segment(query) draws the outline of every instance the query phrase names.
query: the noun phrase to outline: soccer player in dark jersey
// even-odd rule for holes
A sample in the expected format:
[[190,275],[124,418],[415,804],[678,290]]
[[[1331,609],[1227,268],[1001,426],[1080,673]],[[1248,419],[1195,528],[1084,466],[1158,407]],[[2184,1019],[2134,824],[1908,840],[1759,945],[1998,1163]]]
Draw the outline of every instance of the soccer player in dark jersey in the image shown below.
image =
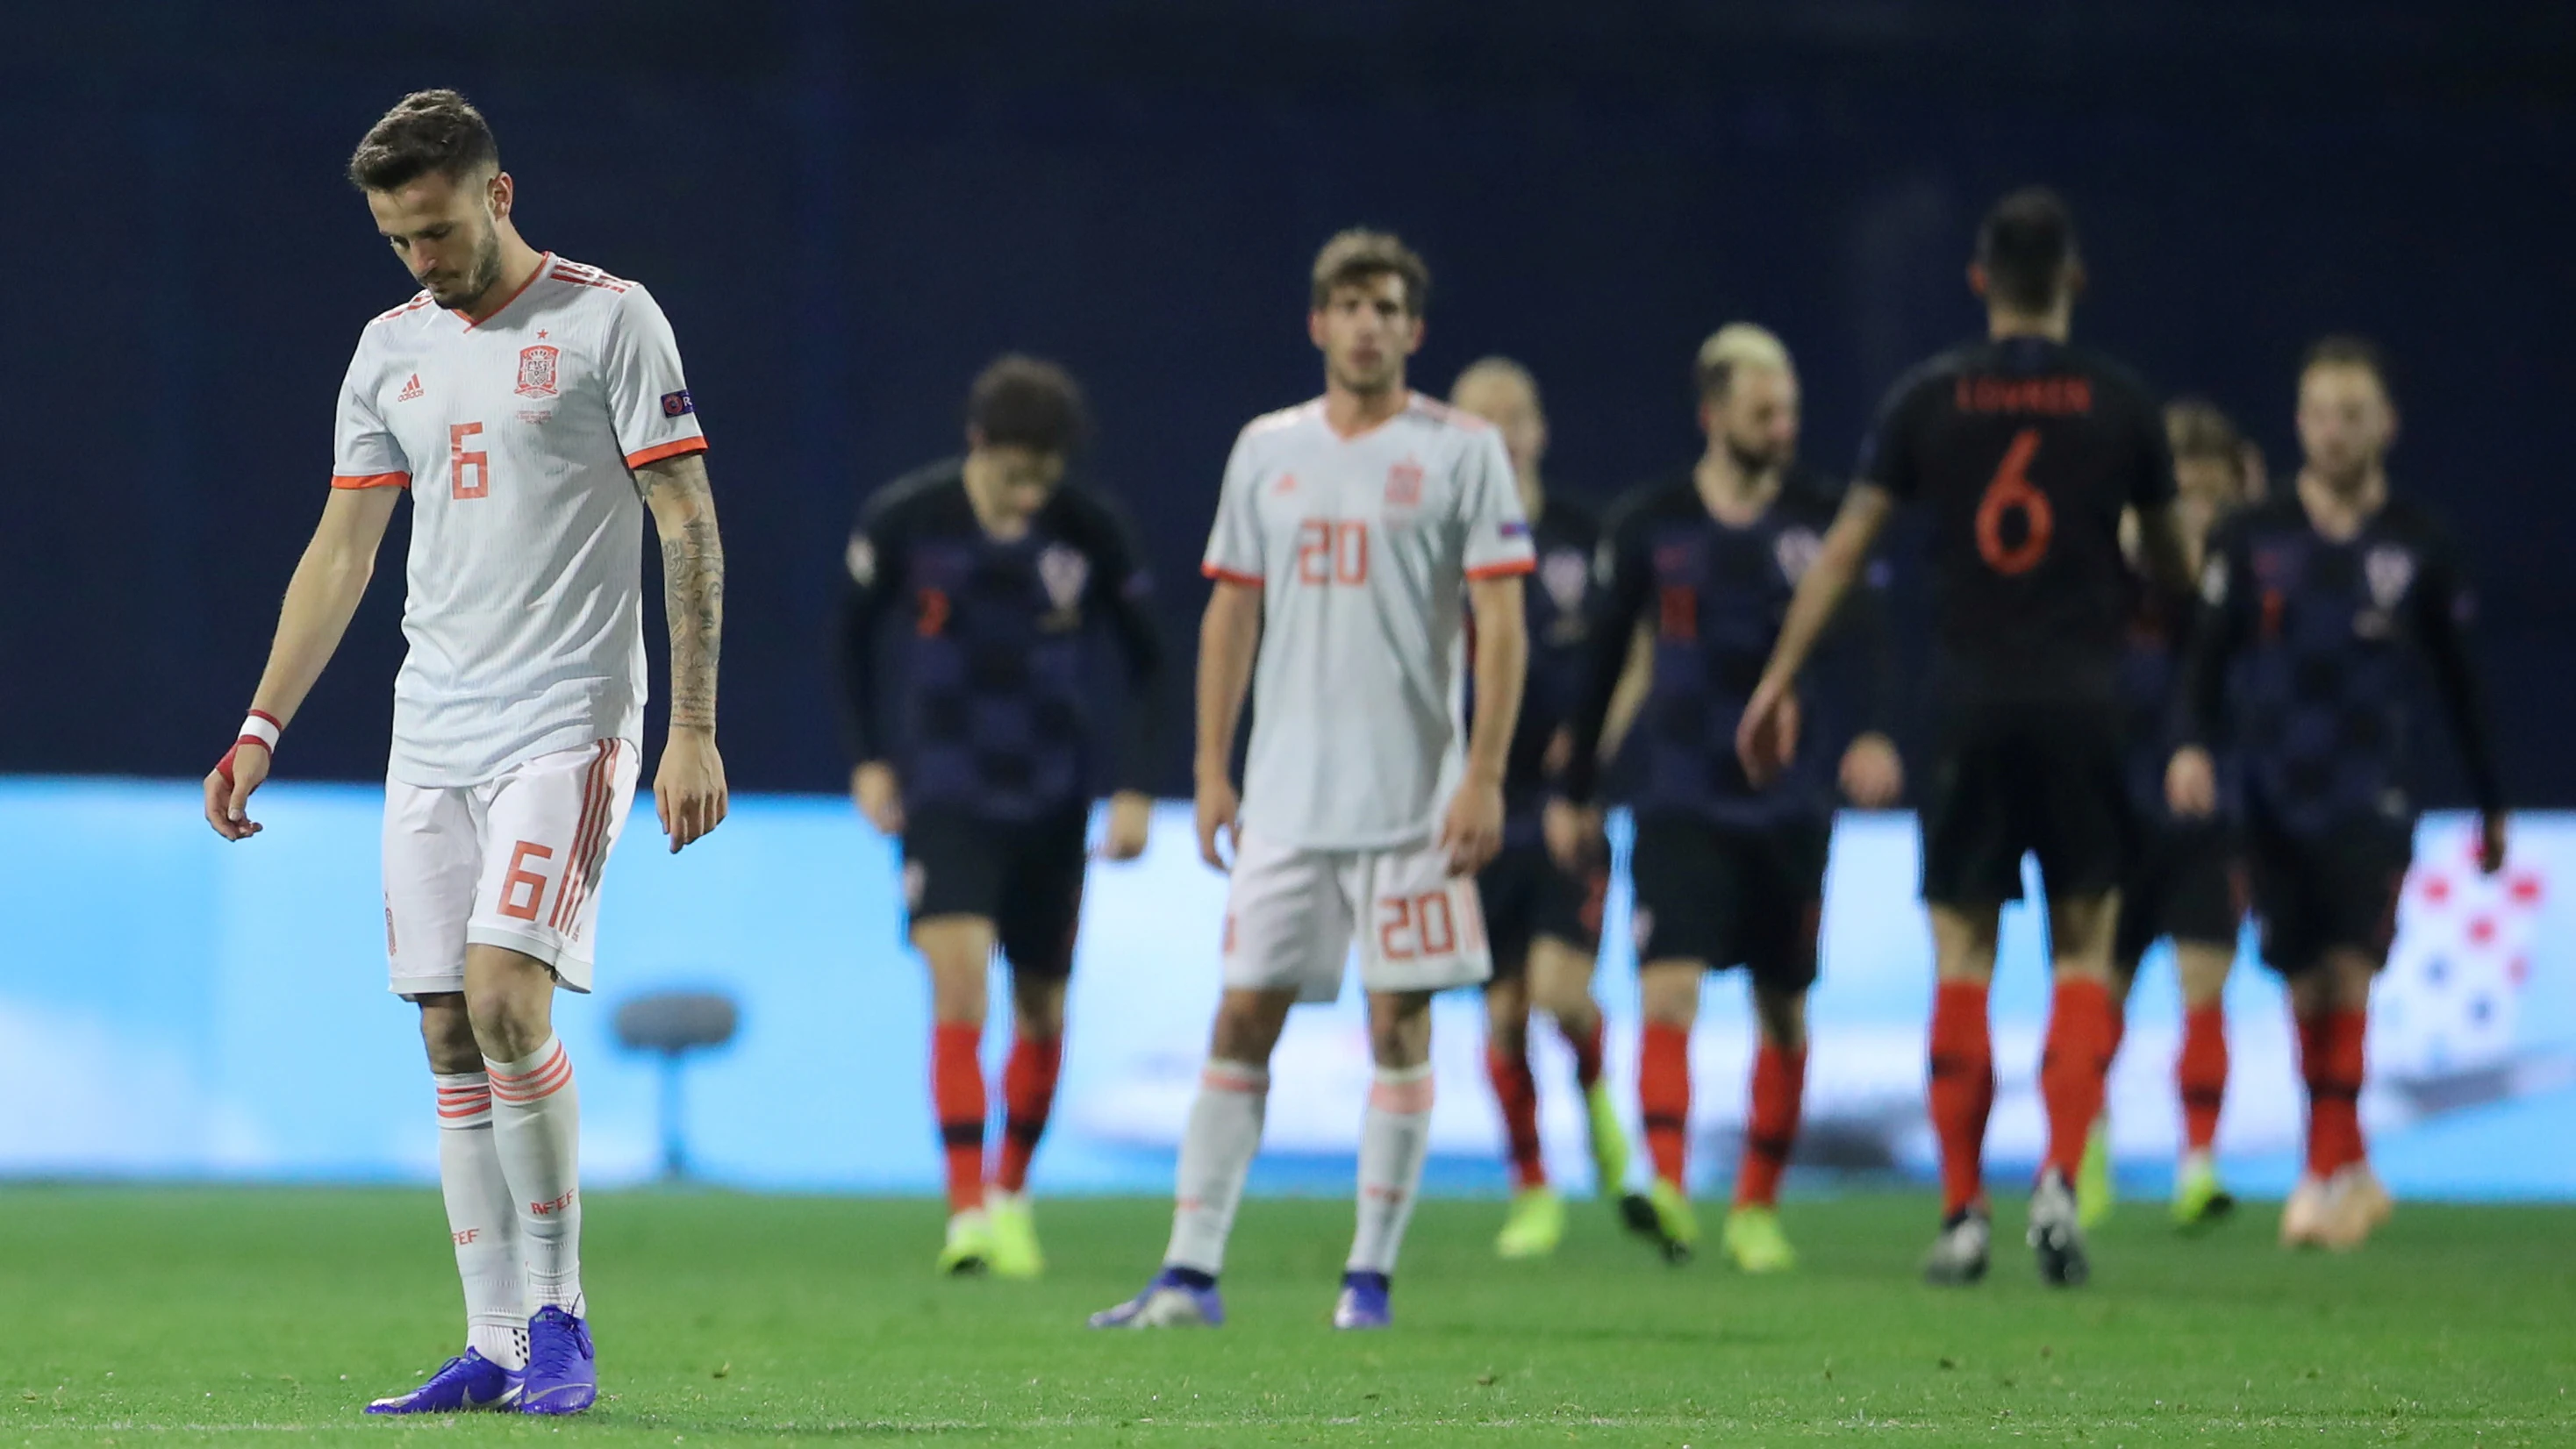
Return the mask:
[[1604,1025],[1591,986],[1608,877],[1606,852],[1593,852],[1580,871],[1561,867],[1547,850],[1542,817],[1549,782],[1571,745],[1563,726],[1584,658],[1592,557],[1598,542],[1598,523],[1577,504],[1544,488],[1541,472],[1549,431],[1536,384],[1525,368],[1507,358],[1488,357],[1468,365],[1453,386],[1452,403],[1496,426],[1510,457],[1537,558],[1537,586],[1523,590],[1529,647],[1527,676],[1504,781],[1505,818],[1502,850],[1478,875],[1478,888],[1495,968],[1484,990],[1489,1022],[1488,1071],[1505,1127],[1515,1194],[1495,1247],[1505,1259],[1552,1254],[1563,1234],[1566,1209],[1548,1179],[1539,1137],[1537,1085],[1526,1035],[1533,1006],[1551,1017],[1573,1053],[1600,1193],[1614,1198],[1629,1166],[1627,1138],[1602,1075]]
[[[986,369],[970,391],[966,453],[888,484],[869,501],[851,538],[839,653],[857,807],[880,831],[901,837],[911,939],[929,965],[933,989],[932,1080],[951,1214],[940,1270],[1032,1278],[1042,1265],[1026,1190],[1027,1170],[1051,1111],[1061,1061],[1064,1007],[1086,865],[1085,839],[1098,740],[1089,665],[1093,621],[1102,621],[1125,665],[1128,685],[1103,856],[1128,861],[1144,851],[1151,804],[1147,781],[1164,649],[1149,609],[1150,583],[1124,520],[1099,496],[1060,480],[1086,425],[1076,383],[1053,363],[1006,355]],[[978,1048],[986,1025],[988,965],[997,944],[1010,967],[1016,1039],[1002,1077],[1005,1125],[989,1188],[986,1179],[986,1086]]]
[[[1699,1234],[1685,1184],[1691,1031],[1708,971],[1746,966],[1759,1028],[1743,1154],[1722,1243],[1743,1270],[1772,1273],[1795,1265],[1777,1218],[1777,1190],[1798,1129],[1806,1056],[1806,997],[1817,975],[1817,938],[1836,781],[1807,761],[1760,785],[1749,780],[1735,753],[1736,720],[1770,652],[1782,616],[1832,517],[1831,501],[1788,480],[1799,424],[1798,384],[1786,349],[1767,330],[1735,323],[1708,340],[1695,367],[1707,447],[1700,460],[1623,498],[1599,556],[1599,592],[1582,694],[1574,705],[1562,798],[1551,804],[1551,835],[1570,855],[1599,828],[1592,802],[1603,724],[1635,634],[1651,637],[1651,674],[1635,740],[1640,759],[1632,865],[1643,1012],[1638,1093],[1655,1177],[1647,1197],[1632,1201],[1631,1224],[1657,1238],[1676,1262],[1691,1253]],[[1842,759],[1843,790],[1867,809],[1891,805],[1902,790],[1901,768],[1884,726],[1893,691],[1871,688],[1867,724]],[[1875,589],[1853,595],[1844,622],[1881,684],[1890,676]]]
[[2177,814],[2208,815],[2218,801],[2211,746],[2223,741],[2240,759],[2247,849],[2265,960],[2287,980],[2310,1107],[2306,1171],[2282,1213],[2284,1245],[2358,1246],[2390,1213],[2390,1200],[2369,1168],[2358,1115],[2370,986],[2390,947],[2418,811],[2406,769],[2420,666],[2444,708],[2481,819],[2480,866],[2491,874],[2505,863],[2507,821],[2480,688],[2463,636],[2473,605],[2459,551],[2447,529],[2420,503],[2390,494],[2385,461],[2397,423],[2381,354],[2358,338],[2329,338],[2312,348],[2300,377],[2297,422],[2305,462],[2288,494],[2243,511],[2221,527],[2211,549],[2186,682],[2195,736],[2173,755],[2167,791]]
[[[2113,1054],[2124,1036],[2126,1004],[2145,954],[2161,939],[2171,940],[2184,1011],[2184,1035],[2174,1069],[2185,1133],[2170,1206],[2175,1223],[2186,1228],[2204,1225],[2230,1212],[2234,1199],[2218,1184],[2213,1146],[2229,1073],[2223,998],[2244,911],[2242,876],[2226,821],[2174,817],[2165,799],[2165,775],[2175,742],[2174,705],[2193,599],[2138,581],[2119,681],[2127,728],[2126,774],[2131,805],[2142,825],[2140,848],[2122,887],[2113,954]],[[2218,521],[2243,504],[2249,483],[2248,446],[2227,416],[2210,402],[2191,398],[2169,404],[2164,418],[2175,463],[2178,519],[2195,549],[2203,545]],[[2080,1222],[2088,1231],[2107,1219],[2115,1199],[2104,1120],[2097,1120],[2077,1183]]]
[[1921,811],[1923,890],[1933,925],[1938,983],[1931,1033],[1931,1115],[1941,1146],[1945,1220],[1925,1272],[1936,1283],[1971,1283],[1985,1274],[1992,1223],[1981,1183],[1983,1135],[1994,1092],[1987,1005],[2001,905],[2020,896],[2022,856],[2036,855],[2046,892],[2056,986],[2040,1075],[2050,1131],[2027,1232],[2045,1282],[2079,1284],[2089,1271],[2071,1185],[2102,1102],[2111,1045],[2110,973],[2120,887],[2134,832],[2124,785],[2116,685],[2129,589],[2119,523],[2134,507],[2146,564],[2165,587],[2189,588],[2191,566],[2175,514],[2171,458],[2158,411],[2128,371],[2067,341],[2083,273],[2071,216],[2054,193],[2035,187],[2004,197],[1982,223],[1968,281],[1988,307],[1988,337],[1937,356],[1898,382],[1865,443],[1856,479],[1796,597],[1738,736],[1747,771],[1761,779],[1793,762],[1798,728],[1795,678],[1898,503],[1917,502],[1929,513],[1936,635],[1937,756]]

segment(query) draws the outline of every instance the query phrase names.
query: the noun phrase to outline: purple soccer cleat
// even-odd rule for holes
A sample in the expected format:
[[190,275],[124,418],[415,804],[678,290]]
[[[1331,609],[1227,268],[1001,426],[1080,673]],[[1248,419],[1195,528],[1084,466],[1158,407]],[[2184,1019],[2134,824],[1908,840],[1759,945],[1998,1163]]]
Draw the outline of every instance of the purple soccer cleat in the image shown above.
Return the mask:
[[1222,1326],[1225,1316],[1222,1300],[1213,1277],[1167,1266],[1132,1300],[1089,1317],[1088,1325],[1096,1329],[1136,1329]]
[[593,1406],[597,1396],[597,1372],[593,1345],[584,1320],[557,1307],[547,1306],[531,1318],[529,1328],[529,1361],[518,1406],[522,1414],[565,1415],[581,1413]]
[[1333,1314],[1333,1327],[1338,1330],[1371,1330],[1391,1327],[1390,1278],[1384,1273],[1353,1271],[1345,1274],[1343,1287]]
[[363,1412],[376,1415],[471,1412],[509,1409],[522,1393],[522,1375],[492,1362],[470,1347],[464,1354],[452,1358],[420,1385],[407,1393],[374,1401]]

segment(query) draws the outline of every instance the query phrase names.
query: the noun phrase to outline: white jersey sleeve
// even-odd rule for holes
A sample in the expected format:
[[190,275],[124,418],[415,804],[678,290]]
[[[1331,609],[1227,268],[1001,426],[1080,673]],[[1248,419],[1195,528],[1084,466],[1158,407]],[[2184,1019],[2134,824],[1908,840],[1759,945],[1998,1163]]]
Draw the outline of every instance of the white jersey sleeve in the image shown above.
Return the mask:
[[339,394],[334,432],[332,480],[333,488],[410,487],[413,470],[397,438],[385,422],[378,405],[384,359],[371,337],[363,337],[351,360]]
[[619,449],[629,469],[681,454],[704,450],[707,446],[683,372],[674,334],[664,313],[643,286],[631,283],[618,297],[603,341],[602,376]]
[[1465,576],[1471,580],[1529,573],[1535,568],[1535,551],[1515,476],[1498,431],[1480,428],[1468,435],[1460,462],[1459,504],[1465,536],[1463,563]]
[[1226,466],[1217,511],[1201,569],[1206,577],[1239,584],[1258,585],[1266,579],[1261,523],[1256,506],[1256,470],[1249,429],[1237,439]]

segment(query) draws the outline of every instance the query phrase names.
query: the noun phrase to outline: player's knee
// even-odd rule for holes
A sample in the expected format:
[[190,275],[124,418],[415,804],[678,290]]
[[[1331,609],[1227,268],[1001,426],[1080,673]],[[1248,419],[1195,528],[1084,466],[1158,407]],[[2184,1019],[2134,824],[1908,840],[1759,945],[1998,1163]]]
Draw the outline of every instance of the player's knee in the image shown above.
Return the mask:
[[514,953],[500,952],[497,960],[477,961],[470,957],[464,1002],[472,1033],[482,1056],[492,1061],[516,1062],[537,1050],[551,1034],[552,981],[542,964]]
[[1284,1025],[1287,1010],[1294,996],[1266,992],[1228,991],[1221,1000],[1213,1031],[1212,1054],[1216,1059],[1252,1064],[1266,1064]]
[[462,993],[443,993],[419,998],[422,1037],[431,1071],[443,1074],[467,1073],[482,1070],[482,1055]]
[[1752,993],[1759,1031],[1767,1044],[1789,1051],[1803,1050],[1807,1041],[1806,1010],[1806,993],[1757,985]]
[[1371,998],[1370,1029],[1373,1055],[1377,1066],[1384,1068],[1410,1068],[1428,1062],[1431,1030],[1428,993],[1388,993]]
[[1648,964],[1640,973],[1640,1002],[1642,1015],[1650,1023],[1687,1030],[1694,1024],[1705,967],[1696,962],[1657,962]]

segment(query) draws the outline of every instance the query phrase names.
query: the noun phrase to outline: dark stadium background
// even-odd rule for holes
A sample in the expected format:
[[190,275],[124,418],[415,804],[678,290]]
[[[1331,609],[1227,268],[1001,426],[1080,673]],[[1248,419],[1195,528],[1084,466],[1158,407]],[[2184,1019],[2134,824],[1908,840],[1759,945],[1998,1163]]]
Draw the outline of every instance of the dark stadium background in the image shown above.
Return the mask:
[[[2248,423],[2286,477],[2292,371],[2304,342],[2330,328],[2372,333],[2401,363],[2398,487],[2438,502],[2466,536],[2489,606],[2480,631],[2517,803],[2576,806],[2576,755],[2559,743],[2576,705],[2576,497],[2567,472],[2576,326],[2576,9],[2563,4],[1883,3],[1388,3],[1384,0],[653,4],[231,5],[14,6],[0,80],[12,203],[1,231],[10,439],[0,536],[2,771],[195,776],[229,737],[257,674],[278,596],[324,493],[333,392],[361,324],[411,291],[338,173],[355,137],[405,90],[456,85],[492,117],[531,241],[649,283],[676,325],[708,430],[731,563],[722,740],[738,788],[839,789],[822,647],[846,526],[864,489],[953,445],[968,376],[1005,347],[1058,356],[1089,383],[1101,428],[1089,468],[1139,519],[1178,641],[1203,597],[1194,569],[1221,460],[1241,421],[1317,388],[1301,325],[1304,268],[1328,232],[1361,220],[1402,230],[1437,273],[1422,387],[1488,350],[1528,361],[1548,389],[1558,486],[1598,500],[1696,450],[1684,377],[1696,340],[1728,318],[1760,319],[1794,347],[1809,391],[1808,460],[1840,471],[1875,398],[1903,365],[1977,325],[1959,273],[1981,207],[2009,185],[2046,179],[2075,203],[2096,279],[2078,328],[2167,388],[2208,393]],[[401,524],[350,643],[294,728],[283,768],[295,777],[380,778],[401,590]],[[1177,709],[1164,785],[1185,781]]]

